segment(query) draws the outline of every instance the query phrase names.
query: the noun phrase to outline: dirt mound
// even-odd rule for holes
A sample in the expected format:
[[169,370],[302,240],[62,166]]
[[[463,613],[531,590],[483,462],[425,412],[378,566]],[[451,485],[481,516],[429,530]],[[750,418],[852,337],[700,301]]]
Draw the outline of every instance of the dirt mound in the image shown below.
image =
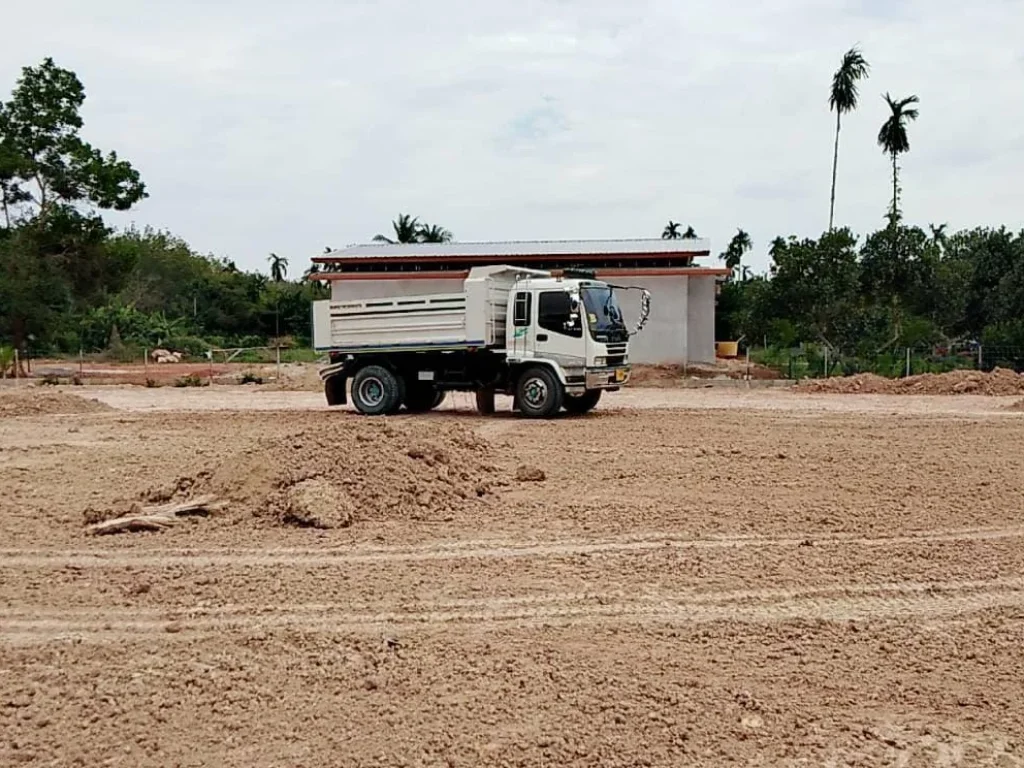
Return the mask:
[[58,390],[50,391],[34,389],[0,390],[0,418],[23,416],[55,414],[77,414],[99,412],[112,410],[109,406],[94,399],[82,397]]
[[800,391],[815,393],[937,395],[970,394],[992,396],[1024,394],[1024,376],[1007,369],[996,368],[991,372],[982,372],[971,370],[962,370],[939,374],[924,374],[898,379],[889,379],[873,374],[861,374],[845,377],[805,380],[794,387]]
[[1024,399],[1011,403],[1011,405],[1007,406],[1008,410],[1015,411],[1019,411],[1024,412]]
[[509,482],[489,460],[490,445],[463,426],[415,422],[397,423],[359,418],[317,428],[304,428],[282,438],[266,438],[198,476],[180,479],[172,488],[155,490],[146,495],[147,501],[163,501],[203,494],[226,501],[232,517],[239,512],[277,523],[316,528],[340,528],[362,520],[447,520],[480,504],[493,487]]

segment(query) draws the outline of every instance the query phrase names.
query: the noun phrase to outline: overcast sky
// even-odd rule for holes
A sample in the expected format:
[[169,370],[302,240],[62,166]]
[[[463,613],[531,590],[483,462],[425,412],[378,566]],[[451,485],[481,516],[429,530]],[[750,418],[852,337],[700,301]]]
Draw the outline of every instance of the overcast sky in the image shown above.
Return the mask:
[[0,98],[6,98],[22,67],[48,57],[77,72],[87,88],[84,137],[102,149],[114,149],[138,167],[152,196],[129,214],[109,220],[171,230],[200,250],[232,258],[243,267],[265,269],[268,251],[289,256],[294,274],[321,248],[367,241],[401,211],[447,227],[461,240],[658,236],[669,217],[692,225],[720,251],[738,226],[750,232],[756,247],[749,263],[764,268],[768,243],[777,233],[816,236],[827,226],[834,120],[826,102],[831,75],[845,49],[859,43],[873,68],[857,112],[843,122],[836,220],[862,234],[880,226],[891,189],[888,161],[874,142],[887,112],[881,94],[920,96],[920,119],[910,126],[911,153],[903,160],[904,209],[909,222],[1022,227],[1024,198],[1024,0],[768,0],[590,0],[431,0],[166,1],[52,0],[46,3],[6,3],[1,11]]

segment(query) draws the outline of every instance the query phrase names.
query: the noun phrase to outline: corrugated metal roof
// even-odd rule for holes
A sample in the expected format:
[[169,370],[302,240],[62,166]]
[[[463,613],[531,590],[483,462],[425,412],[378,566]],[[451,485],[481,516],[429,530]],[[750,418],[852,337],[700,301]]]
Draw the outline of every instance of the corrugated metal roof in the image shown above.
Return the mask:
[[486,242],[463,242],[432,244],[401,244],[373,243],[350,246],[314,257],[314,261],[328,261],[337,259],[376,258],[442,257],[448,256],[459,257],[559,256],[612,254],[617,255],[650,254],[702,254],[710,251],[710,242],[705,239],[685,239],[669,240],[652,238],[648,239],[504,241]]

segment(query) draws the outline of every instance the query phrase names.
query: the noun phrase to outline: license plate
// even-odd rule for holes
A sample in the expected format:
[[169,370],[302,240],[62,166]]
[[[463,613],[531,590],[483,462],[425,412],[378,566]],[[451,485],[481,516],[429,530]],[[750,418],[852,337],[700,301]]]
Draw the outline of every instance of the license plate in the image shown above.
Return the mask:
[[627,372],[623,369],[616,369],[615,374],[615,379],[618,383],[624,381]]

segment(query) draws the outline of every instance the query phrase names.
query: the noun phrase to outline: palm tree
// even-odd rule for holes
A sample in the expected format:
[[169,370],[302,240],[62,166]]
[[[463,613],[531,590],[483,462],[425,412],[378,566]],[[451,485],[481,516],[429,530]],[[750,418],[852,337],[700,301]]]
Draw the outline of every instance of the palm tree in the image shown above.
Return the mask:
[[836,126],[830,209],[829,230],[833,230],[839,141],[842,114],[855,110],[858,102],[858,81],[867,78],[870,66],[855,46],[844,54],[839,69],[834,73],[829,100],[830,110],[836,111]]
[[392,239],[382,234],[378,234],[373,237],[373,241],[378,242],[393,243],[412,243],[417,242],[420,228],[418,220],[418,217],[412,217],[407,214],[399,214],[396,220],[391,223],[394,231],[395,239]]
[[418,229],[417,236],[418,241],[424,243],[450,243],[453,239],[453,234],[448,230],[440,226],[423,224]]
[[896,101],[886,92],[884,98],[892,113],[880,129],[877,140],[879,146],[891,156],[893,176],[893,195],[890,213],[890,225],[895,227],[899,219],[898,155],[908,152],[910,148],[906,127],[907,122],[915,120],[918,116],[918,110],[909,106],[920,102],[916,94]]
[[724,260],[727,268],[731,270],[735,270],[739,266],[744,254],[752,249],[752,243],[748,233],[739,228],[737,232],[732,238],[725,252],[720,255],[720,259]]
[[280,282],[284,281],[287,274],[288,262],[288,258],[280,257],[274,253],[271,253],[268,258],[270,265],[271,278],[276,282]]
[[681,224],[670,219],[662,233],[661,238],[664,239],[673,240],[680,239],[682,235],[679,230]]
[[681,237],[684,239],[696,239],[699,237],[693,227],[688,225],[686,230]]
[[943,223],[938,225],[933,224],[929,224],[932,240],[943,252],[948,239],[945,231],[947,228],[947,223]]

